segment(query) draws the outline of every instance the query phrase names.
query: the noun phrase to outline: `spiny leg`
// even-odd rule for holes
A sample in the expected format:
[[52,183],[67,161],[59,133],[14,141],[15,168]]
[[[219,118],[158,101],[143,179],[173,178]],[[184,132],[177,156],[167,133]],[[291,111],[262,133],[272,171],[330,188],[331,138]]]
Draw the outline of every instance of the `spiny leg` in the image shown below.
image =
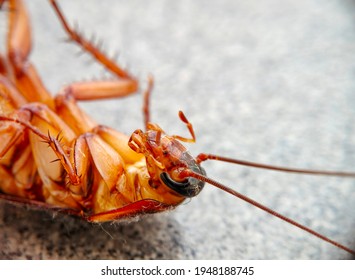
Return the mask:
[[[52,123],[51,116],[47,113],[51,112],[46,106],[39,104],[29,104],[24,106],[12,116],[0,116],[0,123],[7,123],[21,125],[25,130],[24,134],[29,136],[30,145],[31,153],[38,173],[43,183],[40,193],[43,194],[43,200],[54,205],[60,205],[72,208],[80,209],[82,207],[72,197],[70,191],[65,184],[64,171],[68,174],[69,180],[72,185],[76,185],[80,184],[80,178],[76,173],[69,159],[66,145],[70,143],[72,131],[63,131],[63,138],[66,143],[62,143],[58,132],[57,125]],[[12,173],[17,179],[28,178],[28,173],[24,172],[22,178],[16,169],[21,166],[13,166]],[[56,133],[58,137],[52,137],[49,133]],[[59,160],[61,162],[51,164],[51,162]],[[45,143],[50,147],[49,149],[41,142]],[[48,131],[48,136],[44,131]],[[45,108],[47,112],[43,112]],[[65,125],[62,125],[63,130]],[[33,133],[28,134],[29,131]],[[30,166],[27,169],[30,170]]]
[[4,116],[0,116],[0,121],[5,121],[10,122],[17,123],[28,129],[42,139],[42,141],[48,144],[54,152],[59,160],[61,161],[63,167],[66,171],[70,179],[71,183],[75,185],[80,183],[80,177],[76,174],[75,170],[70,161],[69,158],[63,149],[62,145],[60,141],[59,135],[56,137],[51,136],[49,133],[46,135],[39,129],[31,124],[29,121],[11,117]]
[[[62,135],[67,140],[61,141],[62,136],[59,132],[56,137],[52,136],[49,131],[55,131],[56,124],[53,119],[49,122],[45,120],[46,116],[43,112],[40,114],[36,112],[36,105],[32,105],[32,108],[23,109],[24,111],[31,110],[33,115],[39,120],[33,125],[28,119],[32,119],[32,123],[35,117],[25,119],[9,117],[0,115],[0,121],[19,124],[26,128],[42,140],[32,142],[32,150],[36,159],[36,153],[40,153],[39,157],[42,158],[37,163],[39,169],[43,170],[47,180],[49,179],[57,181],[57,177],[53,177],[56,173],[51,166],[47,166],[51,159],[39,142],[45,142],[53,151],[55,155],[54,161],[59,161],[67,174],[70,185],[66,186],[72,191],[72,195],[80,195],[84,194],[82,200],[86,199],[92,180],[87,176],[91,176],[90,165],[94,166],[103,183],[96,187],[96,192],[100,192],[95,201],[99,209],[102,197],[109,197],[113,193],[120,201],[103,201],[101,204],[105,205],[109,203],[118,203],[123,200],[125,205],[128,201],[123,194],[115,193],[115,187],[121,179],[124,169],[124,164],[122,159],[118,153],[98,135],[91,133],[82,134],[70,144],[70,153],[68,153],[66,144],[62,142],[68,142],[68,136]],[[48,133],[41,132],[46,126],[48,129]],[[77,198],[76,201],[81,202]]]
[[58,17],[70,39],[75,42],[91,55],[108,70],[121,79],[115,80],[74,83],[63,90],[66,94],[70,94],[74,96],[76,100],[89,100],[105,98],[122,97],[136,92],[138,88],[138,82],[130,73],[126,71],[105,55],[101,50],[96,47],[89,41],[82,37],[78,32],[71,28],[55,0],[50,0],[51,3]]
[[120,67],[97,48],[90,42],[86,40],[77,32],[70,27],[66,19],[60,9],[58,5],[56,0],[50,0],[50,4],[51,3],[65,30],[69,36],[71,40],[72,40],[79,44],[82,48],[88,52],[98,61],[102,64],[109,70],[113,73],[120,77],[129,79],[134,80],[134,79],[128,72],[124,70]]

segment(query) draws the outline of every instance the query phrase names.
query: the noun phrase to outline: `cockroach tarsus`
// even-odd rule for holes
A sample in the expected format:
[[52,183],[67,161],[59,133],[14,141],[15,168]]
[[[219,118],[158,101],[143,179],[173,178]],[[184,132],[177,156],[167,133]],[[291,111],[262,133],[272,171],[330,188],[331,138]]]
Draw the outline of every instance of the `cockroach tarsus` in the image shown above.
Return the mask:
[[[70,40],[76,43],[117,78],[116,79],[75,83],[65,87],[53,98],[44,87],[34,67],[28,60],[31,48],[31,31],[27,12],[21,0],[8,0],[9,28],[7,43],[8,52],[6,56],[0,56],[0,125],[1,136],[0,153],[1,199],[9,202],[57,211],[80,217],[91,222],[103,222],[163,211],[174,208],[186,199],[198,195],[206,183],[213,185],[327,242],[355,255],[355,251],[291,219],[208,177],[200,164],[207,160],[213,160],[278,171],[330,176],[355,177],[354,173],[288,168],[250,162],[202,153],[194,158],[180,142],[194,143],[196,139],[193,127],[181,110],[178,117],[186,126],[191,138],[175,135],[167,135],[162,128],[150,121],[149,101],[153,87],[153,76],[148,76],[148,86],[143,96],[143,111],[145,130],[136,129],[129,138],[117,131],[103,125],[99,125],[77,106],[77,101],[124,97],[138,91],[138,80],[108,57],[69,25],[55,0],[50,2]],[[5,1],[0,1],[1,9]]]

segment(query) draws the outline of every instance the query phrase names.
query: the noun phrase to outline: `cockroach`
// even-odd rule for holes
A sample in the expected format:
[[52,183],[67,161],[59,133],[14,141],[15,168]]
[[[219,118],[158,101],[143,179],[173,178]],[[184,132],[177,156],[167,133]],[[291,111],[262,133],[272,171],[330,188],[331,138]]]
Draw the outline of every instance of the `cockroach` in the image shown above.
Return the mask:
[[291,168],[262,164],[203,153],[195,157],[190,154],[182,143],[194,143],[196,139],[193,127],[183,112],[179,110],[179,118],[186,126],[190,136],[168,135],[160,126],[151,122],[149,101],[153,87],[153,78],[149,77],[148,86],[144,93],[144,102],[143,111],[145,130],[136,130],[129,137],[107,126],[99,125],[77,105],[77,101],[93,100],[122,97],[136,93],[139,87],[138,79],[109,58],[97,47],[70,26],[55,0],[50,2],[70,40],[75,42],[86,52],[90,54],[117,78],[113,80],[103,80],[74,83],[65,87],[53,98],[44,87],[35,68],[28,59],[31,48],[31,32],[28,14],[21,0],[0,1],[2,9],[6,1],[9,18],[9,30],[7,40],[7,54],[0,57],[0,90],[1,98],[0,113],[1,135],[0,154],[1,198],[6,201],[70,214],[91,222],[97,223],[134,217],[150,213],[155,213],[175,208],[186,199],[198,195],[206,183],[221,189],[309,233],[350,253],[355,254],[354,250],[328,238],[321,234],[287,217],[208,177],[201,164],[205,161],[219,161],[253,167],[287,172],[328,176],[355,177],[355,173]]

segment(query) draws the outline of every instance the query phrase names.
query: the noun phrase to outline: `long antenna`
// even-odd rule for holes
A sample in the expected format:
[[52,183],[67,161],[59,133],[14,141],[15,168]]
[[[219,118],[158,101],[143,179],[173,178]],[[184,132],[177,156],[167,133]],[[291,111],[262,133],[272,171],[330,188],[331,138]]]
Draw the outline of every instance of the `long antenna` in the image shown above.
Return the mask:
[[330,171],[318,170],[313,170],[301,169],[285,167],[271,165],[241,160],[224,157],[211,154],[200,153],[196,159],[197,163],[201,163],[203,161],[210,160],[214,160],[226,162],[241,165],[270,170],[297,173],[316,175],[334,176],[345,177],[355,177],[355,173],[349,172]]
[[279,213],[248,197],[220,183],[212,179],[202,175],[194,172],[188,169],[181,171],[180,177],[184,178],[189,177],[193,177],[201,181],[208,183],[245,201],[250,204],[272,215],[293,225],[331,244],[352,254],[355,255],[355,251],[317,232],[289,218]]

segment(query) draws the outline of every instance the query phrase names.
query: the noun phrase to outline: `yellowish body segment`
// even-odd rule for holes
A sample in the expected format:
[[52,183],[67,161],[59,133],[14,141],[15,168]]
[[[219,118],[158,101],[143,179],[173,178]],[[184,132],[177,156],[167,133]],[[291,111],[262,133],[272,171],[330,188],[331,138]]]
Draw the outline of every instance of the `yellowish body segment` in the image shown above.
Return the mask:
[[[97,220],[112,219],[106,212],[115,211],[120,215],[134,215],[138,211],[128,205],[140,201],[153,200],[156,206],[150,210],[155,211],[181,203],[184,198],[170,189],[162,183],[151,185],[151,175],[148,170],[145,156],[134,151],[128,145],[129,137],[111,128],[99,125],[86,114],[77,104],[77,100],[86,100],[126,96],[137,92],[138,84],[135,78],[112,61],[79,34],[70,28],[55,1],[50,1],[60,20],[71,39],[92,55],[110,71],[117,77],[112,80],[74,83],[65,87],[53,98],[41,81],[35,69],[28,60],[31,47],[31,39],[29,18],[21,0],[6,1],[9,6],[9,29],[7,42],[8,52],[6,56],[0,56],[0,178],[1,176],[0,189],[3,193],[26,199],[44,202],[48,206],[67,208],[87,217],[101,215]],[[128,206],[122,213],[117,209]]]

